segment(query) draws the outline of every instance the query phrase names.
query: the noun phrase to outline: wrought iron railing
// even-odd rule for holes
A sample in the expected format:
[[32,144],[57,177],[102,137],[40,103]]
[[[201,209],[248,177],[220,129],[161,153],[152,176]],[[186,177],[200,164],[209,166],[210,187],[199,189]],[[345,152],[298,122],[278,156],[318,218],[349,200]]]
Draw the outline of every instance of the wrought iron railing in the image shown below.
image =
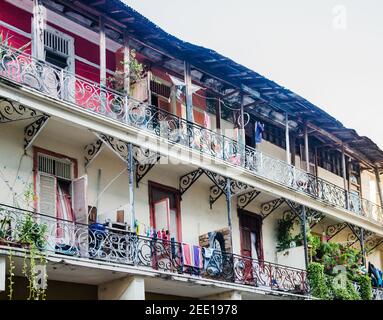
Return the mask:
[[285,186],[336,207],[345,209],[379,223],[383,224],[383,213],[381,207],[364,199],[349,193],[344,189],[295,167],[283,161],[270,156],[218,133],[188,121],[154,106],[143,103],[116,91],[103,87],[96,83],[42,61],[37,60],[28,55],[6,47],[0,47],[0,76],[7,79],[29,87],[58,100],[66,101],[79,108],[106,117],[166,139],[171,143],[177,143],[224,161],[232,165],[240,167],[253,174]]
[[263,261],[259,261],[249,258],[217,250],[203,249],[200,256],[202,263],[195,266],[187,266],[183,254],[182,243],[137,235],[126,231],[106,228],[101,225],[85,225],[58,219],[48,216],[27,211],[4,205],[0,205],[0,245],[14,247],[21,247],[28,248],[32,243],[23,243],[23,239],[33,239],[32,244],[45,253],[65,255],[145,268],[163,271],[178,274],[188,274],[194,276],[256,287],[268,290],[276,290],[298,294],[307,294],[306,271]]
[[[372,290],[372,300],[383,300],[383,288],[379,288],[373,287]],[[361,287],[359,283],[355,282],[353,282],[354,287],[357,292],[360,293],[361,291]]]

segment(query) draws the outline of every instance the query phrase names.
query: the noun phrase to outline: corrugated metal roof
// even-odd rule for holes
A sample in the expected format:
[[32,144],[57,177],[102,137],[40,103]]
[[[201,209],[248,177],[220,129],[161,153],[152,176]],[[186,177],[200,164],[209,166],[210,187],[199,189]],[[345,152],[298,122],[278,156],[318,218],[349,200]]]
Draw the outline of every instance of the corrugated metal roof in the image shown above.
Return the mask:
[[[260,97],[275,108],[293,115],[300,115],[322,129],[329,132],[349,146],[367,157],[371,162],[383,167],[383,151],[370,138],[363,136],[359,136],[355,130],[344,127],[342,123],[329,114],[302,97],[270,80],[256,72],[224,56],[211,49],[189,43],[181,40],[163,30],[148,19],[120,0],[109,0],[104,2],[100,1],[96,4],[98,9],[112,16],[114,20],[124,21],[129,32],[136,38],[180,60],[187,60],[195,67],[240,87],[244,85],[260,93]],[[89,5],[96,1],[82,1]]]

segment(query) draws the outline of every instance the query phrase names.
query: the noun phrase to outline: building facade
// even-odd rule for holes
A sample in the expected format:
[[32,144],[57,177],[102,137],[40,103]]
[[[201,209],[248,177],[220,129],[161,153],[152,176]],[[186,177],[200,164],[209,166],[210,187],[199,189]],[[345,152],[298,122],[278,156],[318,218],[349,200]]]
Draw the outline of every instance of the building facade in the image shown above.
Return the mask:
[[[24,299],[29,296],[28,282],[32,281],[33,295],[42,293],[49,299],[311,299],[307,276],[307,267],[313,255],[307,234],[308,230],[323,242],[338,243],[361,252],[364,265],[372,264],[377,269],[382,269],[383,220],[381,175],[383,171],[383,152],[369,139],[358,134],[303,98],[254,72],[213,51],[184,42],[166,33],[121,1],[1,0],[0,23],[1,48],[0,53],[0,298]],[[282,247],[280,226],[290,222],[292,236],[299,236]],[[374,288],[374,299],[383,296],[379,288]]]

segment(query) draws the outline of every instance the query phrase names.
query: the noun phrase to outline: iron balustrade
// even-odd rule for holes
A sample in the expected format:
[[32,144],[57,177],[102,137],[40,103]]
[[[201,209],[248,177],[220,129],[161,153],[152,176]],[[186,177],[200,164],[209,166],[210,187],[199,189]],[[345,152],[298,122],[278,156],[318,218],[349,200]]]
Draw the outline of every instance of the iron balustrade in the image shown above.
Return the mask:
[[187,265],[182,253],[182,244],[177,242],[142,236],[126,231],[106,228],[99,225],[88,225],[76,223],[0,204],[0,245],[7,246],[11,248],[19,247],[28,249],[31,244],[22,243],[21,239],[25,239],[25,234],[29,235],[28,239],[36,239],[31,243],[45,254],[50,254],[64,255],[139,267],[179,274],[188,274],[192,276],[257,287],[268,290],[276,290],[298,294],[307,294],[308,290],[305,270],[293,268],[212,249],[202,249],[202,265],[192,266]]
[[340,187],[248,146],[242,144],[225,136],[179,117],[157,107],[141,102],[121,93],[105,87],[43,61],[37,60],[26,54],[11,48],[0,46],[0,76],[14,82],[36,90],[52,98],[67,102],[79,108],[114,120],[135,128],[149,132],[170,142],[179,144],[221,160],[227,163],[241,168],[252,174],[282,185],[339,208],[345,209],[379,223],[383,224],[383,212],[380,206],[351,193]]
[[[383,300],[383,288],[380,288],[372,287],[372,300]],[[361,287],[359,283],[355,282],[353,282],[353,285],[356,291],[360,294],[361,292]]]

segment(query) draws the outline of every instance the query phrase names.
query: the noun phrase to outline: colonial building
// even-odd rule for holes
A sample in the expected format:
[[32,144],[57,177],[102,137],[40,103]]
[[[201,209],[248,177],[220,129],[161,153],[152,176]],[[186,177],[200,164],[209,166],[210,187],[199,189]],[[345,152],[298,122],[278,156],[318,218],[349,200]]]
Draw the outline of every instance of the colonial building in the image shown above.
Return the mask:
[[[120,0],[0,0],[0,298],[95,299],[287,299],[311,299],[306,270],[314,255],[311,237],[360,251],[363,265],[382,269],[383,218],[380,176],[383,171],[383,151],[370,139],[359,135],[310,102],[276,83],[214,51],[185,42],[167,33]],[[380,288],[373,288],[374,299],[382,297]]]

